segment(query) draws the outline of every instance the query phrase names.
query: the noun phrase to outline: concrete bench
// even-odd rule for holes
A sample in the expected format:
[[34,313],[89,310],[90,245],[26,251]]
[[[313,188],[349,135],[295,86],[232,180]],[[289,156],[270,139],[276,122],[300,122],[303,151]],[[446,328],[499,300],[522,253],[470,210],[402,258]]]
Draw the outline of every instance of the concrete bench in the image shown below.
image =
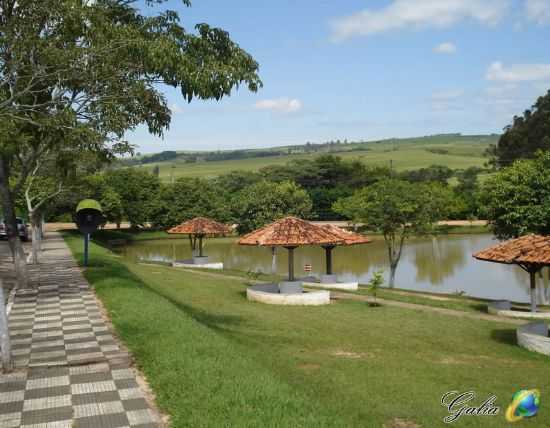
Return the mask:
[[326,305],[330,303],[330,291],[316,291],[291,294],[280,293],[278,284],[261,284],[248,287],[247,290],[247,300],[268,304],[279,305],[312,306]]
[[512,305],[510,301],[503,300],[488,302],[487,309],[489,314],[507,317],[511,318],[526,319],[550,319],[550,312],[537,312],[533,313],[529,311],[513,310]]
[[518,345],[528,350],[546,355],[550,355],[550,337],[548,337],[548,325],[543,321],[538,321],[520,326],[516,331]]

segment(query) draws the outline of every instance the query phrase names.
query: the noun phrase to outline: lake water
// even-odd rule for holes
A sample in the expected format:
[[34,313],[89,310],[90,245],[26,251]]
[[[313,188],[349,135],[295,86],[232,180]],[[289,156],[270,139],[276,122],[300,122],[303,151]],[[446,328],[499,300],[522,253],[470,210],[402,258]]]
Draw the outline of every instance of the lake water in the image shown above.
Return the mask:
[[[463,291],[469,296],[492,299],[506,299],[521,302],[529,302],[529,279],[527,274],[517,267],[478,261],[473,258],[472,254],[496,243],[491,234],[453,235],[414,239],[406,243],[396,276],[396,287],[406,289],[439,293],[452,293]],[[376,270],[383,270],[387,279],[389,270],[385,243],[381,237],[374,237],[372,243],[360,246],[336,248],[333,252],[333,269],[340,281],[358,281],[366,284]],[[231,269],[260,271],[266,273],[272,273],[272,255],[271,248],[238,246],[235,239],[222,238],[205,240],[205,254],[209,255],[212,261],[223,261],[226,268]],[[144,241],[129,245],[120,250],[127,256],[138,260],[171,262],[175,258],[179,260],[192,257],[188,239]],[[322,274],[325,266],[324,251],[318,247],[302,247],[295,250],[295,270],[297,276],[305,275],[304,264],[311,264],[313,274]],[[276,251],[276,274],[285,275],[287,271],[287,251],[281,248]],[[542,279],[538,278],[539,303],[547,303],[550,297],[547,272]]]

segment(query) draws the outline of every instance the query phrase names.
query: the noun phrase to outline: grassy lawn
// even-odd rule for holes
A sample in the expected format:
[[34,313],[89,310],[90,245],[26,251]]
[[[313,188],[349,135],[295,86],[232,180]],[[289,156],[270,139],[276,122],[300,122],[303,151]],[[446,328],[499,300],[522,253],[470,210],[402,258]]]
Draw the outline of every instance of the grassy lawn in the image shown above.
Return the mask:
[[[453,169],[461,169],[473,166],[483,167],[487,159],[484,155],[485,150],[495,139],[486,137],[471,137],[444,138],[440,141],[428,138],[408,139],[368,144],[368,150],[333,152],[334,155],[347,159],[357,159],[368,165],[389,165],[391,160],[395,169],[399,171],[417,169],[435,164],[440,165],[445,165]],[[256,171],[270,165],[282,165],[291,160],[312,159],[320,155],[320,153],[296,154],[233,160],[187,163],[182,160],[178,160],[147,164],[142,167],[152,170],[157,164],[160,169],[160,177],[165,180],[169,180],[171,176],[178,177],[215,177],[234,170]]]
[[[444,425],[441,419],[448,414],[440,404],[441,395],[450,390],[475,391],[479,398],[472,404],[479,405],[491,394],[495,394],[502,413],[496,417],[463,416],[454,426],[489,427],[506,427],[503,414],[512,394],[521,387],[540,388],[543,400],[540,415],[524,424],[535,427],[548,427],[550,407],[544,397],[550,389],[550,366],[548,358],[522,350],[515,345],[515,334],[510,325],[445,316],[428,312],[389,307],[372,308],[360,302],[340,302],[323,307],[279,307],[246,302],[244,281],[181,271],[167,267],[134,264],[94,244],[91,248],[91,267],[84,272],[108,310],[119,335],[133,353],[156,394],[159,406],[171,416],[174,426],[309,426],[342,426],[381,427],[398,417],[427,428]],[[72,234],[65,237],[77,257],[81,256],[81,240]]]

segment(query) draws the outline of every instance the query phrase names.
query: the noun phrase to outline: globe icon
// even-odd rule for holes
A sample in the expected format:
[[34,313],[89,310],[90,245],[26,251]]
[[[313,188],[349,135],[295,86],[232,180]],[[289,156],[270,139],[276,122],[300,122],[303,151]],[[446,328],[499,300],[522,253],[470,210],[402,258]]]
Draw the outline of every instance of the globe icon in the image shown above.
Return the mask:
[[540,404],[540,393],[536,390],[520,390],[513,395],[512,402],[515,408],[514,415],[521,418],[524,417],[531,417],[537,414]]

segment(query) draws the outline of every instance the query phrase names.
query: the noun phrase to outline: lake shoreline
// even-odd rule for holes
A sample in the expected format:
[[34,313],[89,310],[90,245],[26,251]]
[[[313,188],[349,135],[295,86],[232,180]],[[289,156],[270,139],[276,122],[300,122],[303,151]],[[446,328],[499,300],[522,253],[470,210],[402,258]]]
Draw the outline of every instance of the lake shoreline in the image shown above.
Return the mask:
[[[125,240],[129,242],[167,239],[168,240],[176,239],[174,240],[189,239],[185,236],[170,234],[162,230],[144,229],[133,230],[129,228],[123,228],[119,229],[108,227],[110,228],[101,229],[95,232],[91,238],[108,244],[110,241],[121,240]],[[472,224],[459,224],[458,221],[453,221],[448,224],[439,224],[431,235],[437,236],[444,235],[455,235],[478,234],[491,233],[490,229],[488,225],[481,225],[476,223]],[[380,232],[365,230],[361,230],[362,234],[374,236],[383,236]],[[232,235],[224,238],[212,238],[215,239],[223,239],[232,238],[236,239],[238,235]]]

